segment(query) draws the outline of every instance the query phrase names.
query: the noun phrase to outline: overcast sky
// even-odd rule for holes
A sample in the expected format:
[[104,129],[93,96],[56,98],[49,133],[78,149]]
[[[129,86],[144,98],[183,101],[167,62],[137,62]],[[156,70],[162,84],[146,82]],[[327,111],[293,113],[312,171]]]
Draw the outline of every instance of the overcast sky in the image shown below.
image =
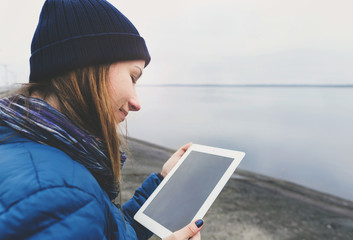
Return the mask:
[[[146,70],[142,84],[181,83],[199,84],[204,83],[238,84],[267,83],[353,84],[353,32],[352,28],[353,18],[353,1],[349,0],[233,0],[180,0],[176,1],[160,0],[152,0],[148,1],[136,0],[110,1],[133,22],[146,41],[153,60]],[[44,0],[21,0],[15,1],[1,0],[0,15],[1,36],[0,41],[0,70],[1,84],[13,81],[26,82],[29,72],[30,44]]]

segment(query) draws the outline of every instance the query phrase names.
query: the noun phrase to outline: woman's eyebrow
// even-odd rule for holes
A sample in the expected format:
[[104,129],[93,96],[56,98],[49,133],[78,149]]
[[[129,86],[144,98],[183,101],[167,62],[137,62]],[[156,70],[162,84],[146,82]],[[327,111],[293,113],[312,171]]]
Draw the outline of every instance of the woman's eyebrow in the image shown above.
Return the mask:
[[135,65],[134,67],[138,69],[140,72],[138,77],[141,77],[142,73],[143,73],[141,68],[140,67]]

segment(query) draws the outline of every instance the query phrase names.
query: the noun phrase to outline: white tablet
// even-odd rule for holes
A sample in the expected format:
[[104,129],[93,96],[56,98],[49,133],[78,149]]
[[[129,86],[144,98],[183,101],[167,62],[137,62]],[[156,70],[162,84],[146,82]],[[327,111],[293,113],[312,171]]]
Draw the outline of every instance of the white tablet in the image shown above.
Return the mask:
[[246,153],[241,152],[193,144],[186,152],[135,215],[134,218],[139,222],[161,238],[167,237],[173,232],[182,228],[194,220],[203,218],[209,208],[223,188]]

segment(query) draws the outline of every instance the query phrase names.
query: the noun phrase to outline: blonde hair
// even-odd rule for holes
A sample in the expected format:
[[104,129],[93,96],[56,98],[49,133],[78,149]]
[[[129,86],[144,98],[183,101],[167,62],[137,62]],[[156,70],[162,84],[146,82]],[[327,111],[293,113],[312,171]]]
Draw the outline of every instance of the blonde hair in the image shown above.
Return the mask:
[[28,84],[18,92],[28,97],[34,94],[38,94],[45,99],[52,98],[57,100],[58,110],[65,115],[76,125],[82,129],[104,141],[106,145],[106,153],[111,162],[115,182],[119,185],[120,179],[120,167],[121,163],[120,154],[120,147],[121,143],[117,131],[117,121],[114,117],[113,110],[108,90],[108,75],[110,64],[80,68],[58,77],[53,78],[48,81]]

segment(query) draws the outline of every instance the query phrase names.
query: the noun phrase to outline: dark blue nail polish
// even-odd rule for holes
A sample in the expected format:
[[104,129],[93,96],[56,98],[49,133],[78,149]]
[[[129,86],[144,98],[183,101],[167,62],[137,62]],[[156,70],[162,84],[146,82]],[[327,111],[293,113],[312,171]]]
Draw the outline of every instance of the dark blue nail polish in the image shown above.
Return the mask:
[[195,222],[195,223],[198,228],[200,228],[204,223],[202,219],[199,220]]

